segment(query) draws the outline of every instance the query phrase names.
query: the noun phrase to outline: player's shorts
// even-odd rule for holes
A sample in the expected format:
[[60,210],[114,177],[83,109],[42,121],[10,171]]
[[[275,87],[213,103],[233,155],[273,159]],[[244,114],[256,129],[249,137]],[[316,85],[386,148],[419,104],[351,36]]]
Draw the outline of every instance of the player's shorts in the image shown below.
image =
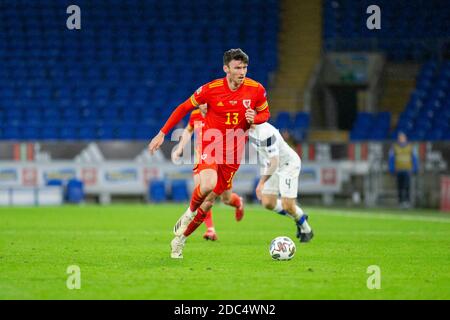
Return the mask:
[[281,164],[277,170],[265,183],[263,188],[262,193],[268,195],[274,195],[278,196],[279,194],[284,198],[297,198],[298,192],[298,183],[301,166],[301,161],[294,161],[291,163],[287,163]]
[[201,163],[197,165],[197,173],[201,173],[199,172],[206,169],[211,169],[217,172],[217,182],[216,186],[212,191],[218,195],[221,195],[224,191],[232,189],[232,182],[235,174],[239,167],[239,165],[215,164],[217,163],[206,164],[208,163]]

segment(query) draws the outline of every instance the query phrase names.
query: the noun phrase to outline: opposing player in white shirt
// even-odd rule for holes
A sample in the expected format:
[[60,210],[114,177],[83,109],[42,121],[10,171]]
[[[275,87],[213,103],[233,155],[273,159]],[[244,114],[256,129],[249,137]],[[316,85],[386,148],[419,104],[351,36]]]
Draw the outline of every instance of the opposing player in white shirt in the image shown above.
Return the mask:
[[256,189],[256,195],[265,208],[293,218],[297,227],[297,238],[302,242],[309,242],[313,237],[313,232],[307,221],[308,217],[296,203],[298,188],[298,182],[301,166],[301,160],[297,153],[286,143],[277,129],[267,122],[259,125],[252,125],[249,131],[249,141],[256,149],[258,156],[258,160],[262,167],[260,180]]

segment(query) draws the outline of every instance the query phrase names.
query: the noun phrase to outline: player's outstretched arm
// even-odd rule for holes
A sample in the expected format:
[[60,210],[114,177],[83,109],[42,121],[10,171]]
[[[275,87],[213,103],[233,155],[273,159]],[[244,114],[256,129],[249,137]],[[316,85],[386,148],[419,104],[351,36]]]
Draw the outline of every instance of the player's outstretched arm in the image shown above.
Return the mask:
[[151,141],[148,146],[149,151],[151,155],[153,155],[155,151],[159,149],[162,144],[163,144],[165,135],[164,133],[160,131]]
[[177,162],[181,156],[183,152],[183,150],[185,146],[191,139],[194,130],[193,129],[189,123],[183,131],[182,135],[178,144],[174,150],[172,154],[172,160],[173,162]]
[[160,131],[151,141],[148,147],[150,153],[153,155],[155,151],[159,149],[162,144],[163,144],[165,135],[177,124],[191,111],[197,106],[192,103],[191,99],[187,99],[186,101],[181,104],[174,110],[169,118],[163,127]]

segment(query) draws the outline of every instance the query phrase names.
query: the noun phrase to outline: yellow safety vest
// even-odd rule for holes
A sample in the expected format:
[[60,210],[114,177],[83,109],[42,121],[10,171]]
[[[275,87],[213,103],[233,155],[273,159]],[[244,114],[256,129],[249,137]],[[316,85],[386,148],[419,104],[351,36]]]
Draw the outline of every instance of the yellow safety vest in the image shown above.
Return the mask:
[[394,147],[395,163],[395,167],[396,171],[407,171],[412,170],[413,163],[412,162],[412,155],[413,149],[412,145],[408,144],[401,146],[399,144],[395,144]]

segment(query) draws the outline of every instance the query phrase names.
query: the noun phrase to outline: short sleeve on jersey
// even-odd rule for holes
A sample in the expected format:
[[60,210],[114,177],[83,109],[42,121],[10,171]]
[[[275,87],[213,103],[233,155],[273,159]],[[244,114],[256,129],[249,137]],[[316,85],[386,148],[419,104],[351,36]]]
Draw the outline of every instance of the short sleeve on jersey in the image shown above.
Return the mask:
[[267,108],[268,106],[267,98],[266,95],[266,91],[264,87],[260,84],[259,83],[258,91],[257,95],[256,108],[255,108],[257,112],[261,112]]
[[207,87],[207,85],[202,85],[204,86],[199,87],[190,98],[192,105],[197,107],[198,105],[206,103]]

